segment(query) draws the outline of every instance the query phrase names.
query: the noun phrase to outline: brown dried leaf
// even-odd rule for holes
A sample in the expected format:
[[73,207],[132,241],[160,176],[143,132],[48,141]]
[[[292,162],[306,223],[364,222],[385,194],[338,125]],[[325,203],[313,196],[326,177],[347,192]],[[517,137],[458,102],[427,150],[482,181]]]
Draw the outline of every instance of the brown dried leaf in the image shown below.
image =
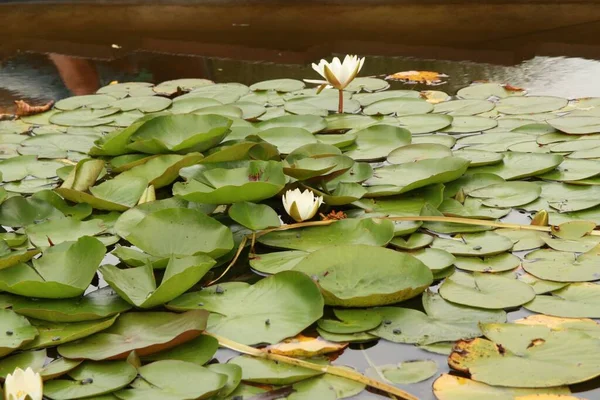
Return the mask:
[[346,219],[347,215],[342,211],[337,212],[333,209],[329,214],[325,215],[322,213],[318,214],[320,215],[322,221],[335,220],[339,220]]
[[384,79],[388,80],[392,80],[401,81],[407,83],[422,83],[428,85],[439,85],[445,83],[442,78],[446,78],[449,76],[442,73],[431,71],[401,71],[388,76]]
[[300,334],[292,338],[285,339],[283,342],[268,346],[265,350],[269,351],[271,353],[294,357],[308,357],[341,351],[347,347],[349,343],[336,343],[327,341],[319,337],[318,338],[310,337]]
[[51,101],[43,105],[39,106],[33,106],[22,100],[16,100],[15,102],[16,106],[16,110],[15,114],[18,116],[27,116],[42,113],[47,111],[51,108],[54,103],[55,102]]

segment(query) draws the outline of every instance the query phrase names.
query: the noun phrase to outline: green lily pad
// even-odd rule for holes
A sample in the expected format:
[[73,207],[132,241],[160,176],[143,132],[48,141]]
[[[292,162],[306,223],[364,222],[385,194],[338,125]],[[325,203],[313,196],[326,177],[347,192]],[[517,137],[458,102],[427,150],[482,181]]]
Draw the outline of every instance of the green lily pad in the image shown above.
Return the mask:
[[57,379],[46,382],[44,386],[44,394],[54,400],[62,400],[77,399],[110,393],[126,386],[135,379],[137,372],[135,368],[128,363],[123,361],[103,362],[88,362],[83,363],[75,369],[67,374],[73,379]]
[[453,155],[470,161],[470,167],[474,167],[495,164],[501,162],[503,158],[503,155],[498,153],[482,150],[478,150],[465,148],[459,150],[453,151]]
[[205,328],[208,313],[201,310],[195,310],[180,314],[164,312],[130,312],[119,317],[116,323],[106,330],[80,340],[62,345],[58,347],[58,353],[67,358],[99,360],[108,359],[125,359],[131,351],[135,351],[140,357],[166,350],[193,339],[201,334]]
[[427,234],[419,233],[413,233],[406,240],[400,237],[396,237],[389,243],[394,247],[404,250],[414,250],[426,247],[433,242],[433,236]]
[[132,228],[126,239],[146,253],[159,257],[182,256],[190,256],[200,254],[205,254],[214,258],[224,255],[232,249],[233,245],[232,233],[228,228],[199,211],[193,209],[173,208],[168,208],[147,214],[139,223]]
[[65,126],[91,127],[108,124],[112,123],[115,119],[115,114],[120,111],[118,108],[108,108],[98,109],[82,108],[76,110],[59,112],[51,116],[48,120],[53,124]]
[[497,121],[489,118],[478,116],[454,116],[453,120],[451,125],[441,130],[441,132],[451,133],[455,134],[464,133],[469,133],[485,131],[493,128],[497,126]]
[[488,173],[495,174],[506,180],[512,180],[541,175],[552,170],[558,166],[563,162],[563,156],[552,154],[521,153],[515,152],[508,152],[504,154],[503,162],[497,164],[479,167],[474,167],[469,170],[470,173]]
[[599,309],[600,301],[600,289],[597,284],[584,282],[582,283],[574,283],[554,291],[549,295],[538,295],[530,302],[525,304],[524,307],[532,311],[560,317],[575,318],[600,318],[600,313]]
[[214,372],[210,369],[189,362],[174,360],[155,361],[138,369],[140,375],[149,386],[145,387],[136,387],[118,392],[118,397],[124,399],[156,399],[160,398],[171,399],[202,399],[207,398],[216,393],[227,384],[227,375]]
[[439,290],[440,295],[445,299],[454,303],[487,309],[500,309],[504,308],[517,307],[530,301],[535,297],[535,293],[531,287],[525,283],[518,280],[497,275],[476,272],[472,274],[460,272],[456,272],[447,278],[441,286]]
[[442,113],[454,116],[471,116],[487,112],[495,108],[493,103],[484,99],[461,99],[459,100],[454,100],[445,102],[437,103],[434,108],[433,113]]
[[565,252],[548,249],[537,250],[527,254],[525,258],[528,262],[523,262],[523,268],[529,273],[541,279],[562,282],[577,282],[592,281],[600,279],[600,273],[597,268],[598,262],[600,259],[600,248],[596,247],[585,253],[578,256],[571,252]]
[[427,159],[419,161],[397,165],[385,166],[374,170],[374,174],[372,178],[368,179],[365,183],[369,188],[371,195],[374,195],[374,186],[383,186],[383,191],[376,195],[383,195],[398,194],[406,192],[428,185],[436,183],[445,183],[456,179],[463,175],[467,168],[469,163],[468,161],[455,157],[445,157],[437,159]]
[[19,196],[13,196],[0,203],[0,225],[11,227],[20,227],[43,221],[49,218],[61,218],[62,214],[46,201],[34,197],[30,198],[26,198]]
[[484,205],[484,201],[476,198],[467,197],[462,204],[453,198],[445,199],[439,207],[439,211],[447,216],[451,216],[482,219],[497,219],[506,215],[510,212],[511,208],[498,208],[488,207]]
[[389,381],[396,384],[410,384],[420,382],[429,379],[437,373],[438,368],[437,363],[433,360],[413,360],[402,362],[396,365],[392,364],[373,367],[369,368],[366,372],[367,376],[370,376],[378,380],[382,376]]
[[312,377],[322,374],[321,372],[312,370],[305,368],[264,359],[247,356],[239,356],[228,361],[228,363],[242,367],[242,377],[243,381],[265,384],[287,385]]
[[405,97],[398,97],[394,98],[388,98],[374,102],[364,108],[363,113],[370,116],[375,115],[394,115],[399,116],[417,114],[424,114],[430,112],[434,109],[433,105],[421,99]]
[[506,89],[502,84],[490,82],[486,82],[482,83],[475,83],[457,91],[457,96],[464,99],[480,99],[484,100],[490,98],[490,97],[503,98],[513,95],[522,95],[523,92],[519,91],[516,92]]
[[428,247],[410,253],[410,254],[424,263],[434,274],[434,279],[436,279],[435,274],[453,265],[456,259],[453,255],[444,250]]
[[482,322],[506,322],[506,312],[499,310],[486,310],[459,305],[446,301],[439,295],[428,291],[423,294],[422,300],[424,308],[427,314],[413,309],[397,307],[385,307],[376,309],[382,316],[384,322],[377,328],[369,332],[390,341],[400,343],[417,343],[423,345],[446,341],[452,341],[464,338],[472,338],[480,336],[481,332],[478,324]]
[[355,148],[345,153],[345,155],[359,161],[369,161],[381,159],[387,156],[391,150],[410,144],[411,138],[410,132],[406,129],[391,125],[377,124],[355,131],[350,131],[357,134],[357,138],[355,144]]
[[405,115],[398,118],[399,126],[409,130],[414,135],[439,131],[451,125],[453,120],[453,117],[449,115],[431,114],[416,114],[412,115]]
[[560,118],[550,119],[546,122],[558,130],[570,134],[588,134],[600,132],[600,117],[594,116],[565,116]]
[[61,376],[79,366],[83,362],[79,360],[71,360],[63,358],[58,358],[46,365],[44,367],[40,372],[40,374],[43,380],[49,380]]
[[445,250],[454,255],[465,256],[489,256],[499,254],[512,248],[513,243],[510,239],[492,232],[485,232],[481,233],[474,233],[464,234],[461,238],[449,239],[436,237],[433,242],[432,247]]
[[359,102],[362,107],[367,106],[377,101],[386,99],[395,98],[414,98],[416,99],[421,98],[419,92],[414,90],[386,90],[381,92],[369,93],[357,93],[352,95],[352,99],[353,99]]
[[166,350],[143,357],[143,361],[174,360],[184,361],[200,365],[204,365],[213,358],[219,347],[217,339],[211,336],[201,335],[196,338],[170,349]]
[[260,131],[257,134],[260,138],[276,146],[281,153],[288,154],[299,147],[311,143],[316,143],[318,142],[312,133],[307,130],[302,128],[284,127],[279,127],[275,128],[272,128]]
[[506,253],[489,257],[478,258],[480,257],[456,257],[454,264],[458,268],[469,271],[484,272],[501,272],[515,269],[516,268],[521,265],[521,260],[516,256],[510,253]]
[[[600,341],[584,333],[571,330],[551,331],[549,327],[512,324],[485,324],[481,327],[488,339],[479,338],[471,341],[459,341],[455,346],[449,358],[449,365],[460,371],[468,371],[472,379],[492,385],[533,388],[567,385],[588,380],[600,375],[600,363],[593,355],[600,346]],[[526,374],[515,373],[515,371],[527,371]]]
[[268,228],[279,227],[281,223],[277,214],[271,207],[263,204],[257,204],[246,202],[234,203],[230,208],[228,212],[230,217],[235,221],[252,230],[256,231]]
[[323,299],[315,283],[305,275],[294,271],[284,271],[259,281],[254,285],[238,282],[231,282],[197,292],[187,293],[169,303],[166,307],[176,310],[203,309],[211,311],[207,330],[243,344],[274,343],[297,334],[317,320],[322,316]]
[[283,78],[285,79],[280,79],[268,80],[256,83],[250,86],[250,90],[255,91],[264,91],[271,90],[279,92],[290,92],[303,89],[305,86],[304,82],[298,80]]
[[180,115],[160,115],[142,122],[129,137],[131,141],[127,148],[143,153],[156,154],[171,152],[202,152],[218,144],[229,132],[231,121],[224,117],[216,115],[205,115],[184,114]]
[[387,157],[387,161],[392,164],[397,164],[410,163],[426,159],[436,159],[448,157],[453,155],[452,151],[444,145],[436,144],[411,144],[396,149],[389,153]]
[[170,258],[160,285],[156,283],[153,269],[151,265],[147,265],[135,268],[121,269],[112,265],[104,265],[99,269],[104,278],[113,289],[124,299],[134,306],[142,308],[152,308],[163,304],[181,295],[197,283],[215,263],[213,259],[204,255],[197,255],[178,258],[174,257]]
[[340,334],[350,334],[362,332],[377,328],[382,323],[382,316],[374,310],[368,309],[364,310],[342,309],[334,309],[333,311],[335,316],[339,320],[321,318],[317,323],[319,328],[328,332]]
[[216,168],[203,170],[185,183],[176,183],[173,187],[173,194],[187,200],[209,204],[229,204],[244,201],[250,201],[255,202],[272,197],[280,191],[286,183],[281,163],[273,161],[250,161],[247,166],[239,168]]
[[311,378],[295,383],[292,387],[294,391],[288,398],[290,400],[298,400],[308,398],[322,399],[323,400],[349,398],[354,397],[363,391],[366,386],[360,382],[328,374],[323,375]]
[[169,96],[179,91],[180,90],[184,91],[188,91],[209,85],[213,85],[212,81],[206,79],[190,78],[185,79],[179,79],[167,81],[161,83],[155,86],[153,89],[156,93]]
[[513,115],[543,113],[554,111],[563,108],[568,104],[568,100],[563,98],[547,96],[523,96],[519,97],[508,97],[500,100],[496,106],[496,110],[501,113]]
[[291,230],[275,231],[259,237],[256,241],[269,246],[293,250],[314,251],[329,246],[351,244],[364,244],[374,246],[385,246],[393,238],[394,232],[394,228],[392,222],[388,220],[367,219],[345,219],[323,227],[309,227]]
[[297,158],[291,155],[286,158],[283,164],[283,170],[286,175],[301,181],[311,180],[322,181],[329,181],[334,179],[347,172],[354,164],[354,160],[347,156],[336,155],[332,156]]
[[309,253],[302,251],[283,251],[281,252],[274,252],[254,255],[249,261],[250,266],[254,269],[265,274],[275,274],[282,271],[290,270],[304,258]]
[[52,245],[56,245],[68,241],[74,241],[83,236],[93,236],[104,232],[107,229],[102,220],[94,219],[86,221],[80,221],[70,217],[66,217],[61,219],[53,219],[38,224],[26,226],[25,230],[32,244],[44,248]]
[[494,231],[494,232],[500,235],[507,237],[513,241],[514,245],[512,249],[513,251],[517,251],[530,250],[538,248],[544,245],[544,241],[542,240],[539,232],[520,230],[502,229],[498,229]]
[[514,207],[526,204],[532,202],[538,198],[541,193],[541,188],[533,182],[503,182],[505,183],[494,184],[478,189],[469,192],[469,196],[477,198],[483,199],[483,205],[490,207]]
[[66,165],[56,161],[39,161],[35,155],[26,155],[15,157],[0,161],[0,172],[3,182],[19,181],[29,176],[37,178],[52,178],[57,176],[57,170]]
[[102,94],[93,94],[91,95],[75,96],[63,99],[57,102],[54,107],[60,110],[67,111],[74,110],[82,108],[101,109],[111,107],[112,103],[116,101],[114,97],[108,95]]
[[92,280],[100,263],[104,256],[106,249],[100,241],[92,237],[84,236],[73,242],[64,242],[48,248],[40,258],[33,260],[33,266],[26,264],[20,264],[0,271],[0,289],[8,292],[25,296],[45,298],[65,298],[79,296],[85,291]]
[[22,348],[27,349],[36,349],[56,346],[86,337],[109,327],[115,322],[117,315],[107,319],[90,321],[76,322],[54,322],[35,320],[32,321],[39,334],[35,339]]
[[2,326],[3,334],[0,335],[0,357],[3,357],[11,353],[20,347],[32,341],[38,334],[38,330],[24,317],[17,314],[13,311],[6,309],[0,309],[0,321]]
[[349,307],[370,307],[391,304],[411,298],[417,295],[430,285],[433,279],[431,272],[423,263],[409,255],[378,247],[362,245],[341,245],[319,249],[307,256],[295,266],[293,270],[303,272],[312,277],[318,284],[322,292],[327,305]]
[[283,115],[285,116],[276,117],[256,124],[256,127],[262,131],[273,128],[282,127],[284,128],[289,127],[302,128],[307,130],[312,133],[316,133],[326,128],[327,125],[322,117],[310,115]]
[[16,368],[20,368],[23,370],[30,367],[34,372],[38,372],[43,369],[47,354],[46,349],[34,351],[24,351],[11,355],[0,360],[0,379],[5,380],[8,374],[12,374]]
[[150,96],[156,94],[153,90],[153,84],[145,82],[124,82],[118,83],[110,84],[99,89],[96,93],[99,94],[107,94],[115,98],[119,99],[129,97]]
[[72,299],[46,300],[42,301],[25,297],[15,297],[11,304],[14,311],[22,315],[32,318],[54,322],[74,322],[103,319],[129,310],[131,306],[109,287],[106,287],[89,293],[80,298]]

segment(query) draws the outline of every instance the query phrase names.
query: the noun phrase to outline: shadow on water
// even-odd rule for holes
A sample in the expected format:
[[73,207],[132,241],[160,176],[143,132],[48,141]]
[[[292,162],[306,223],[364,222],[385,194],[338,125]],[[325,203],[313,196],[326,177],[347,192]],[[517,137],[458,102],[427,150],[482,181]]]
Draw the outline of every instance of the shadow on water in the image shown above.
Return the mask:
[[[316,78],[309,63],[332,54],[356,53],[369,56],[361,75],[377,76],[410,70],[426,70],[442,72],[450,76],[445,84],[434,88],[451,94],[475,80],[492,80],[526,88],[532,93],[568,97],[600,96],[600,60],[600,20],[599,3],[573,0],[553,1],[548,0],[504,1],[419,0],[307,1],[246,0],[158,1],[152,3],[137,1],[4,1],[0,6],[1,32],[6,39],[0,45],[0,114],[12,112],[14,100],[23,99],[39,103],[75,95],[89,94],[112,81],[137,81],[158,82],[180,78],[205,78],[220,82],[240,82],[246,84],[273,78]],[[399,345],[380,340],[377,345],[363,349],[353,345],[334,362],[364,371],[372,364],[381,365],[416,359],[433,359],[438,364],[438,375],[426,381],[402,388],[426,400],[432,400],[431,384],[439,374],[448,371],[446,356],[428,352],[411,345]],[[600,399],[600,378],[571,387],[576,395],[591,399]],[[394,83],[395,88],[432,89],[425,86]],[[511,321],[528,314],[522,310],[508,314]],[[355,398],[384,398],[365,392]],[[227,359],[233,352],[221,351],[218,358]]]

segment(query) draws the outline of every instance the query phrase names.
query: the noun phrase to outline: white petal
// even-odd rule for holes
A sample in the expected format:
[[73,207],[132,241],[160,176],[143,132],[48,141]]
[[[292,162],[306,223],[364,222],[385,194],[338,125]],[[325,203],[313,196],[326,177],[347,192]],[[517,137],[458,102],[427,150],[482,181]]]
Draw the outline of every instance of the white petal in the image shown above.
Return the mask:
[[317,80],[307,79],[303,79],[304,82],[316,84],[327,84],[329,83],[325,80]]

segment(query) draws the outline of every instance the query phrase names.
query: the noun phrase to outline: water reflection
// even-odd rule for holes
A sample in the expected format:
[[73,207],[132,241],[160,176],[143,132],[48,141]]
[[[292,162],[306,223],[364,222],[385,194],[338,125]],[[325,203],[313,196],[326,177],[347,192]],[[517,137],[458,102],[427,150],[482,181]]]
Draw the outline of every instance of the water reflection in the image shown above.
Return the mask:
[[[14,100],[23,99],[40,103],[75,95],[90,94],[112,81],[144,81],[157,82],[184,77],[213,79],[218,82],[238,82],[249,84],[262,80],[286,77],[299,79],[314,77],[314,73],[308,64],[282,64],[262,62],[254,62],[193,56],[144,53],[135,53],[123,58],[108,61],[75,57],[53,53],[46,55],[24,54],[8,57],[0,62],[0,114],[12,110]],[[577,58],[555,57],[536,57],[514,66],[504,66],[480,63],[417,59],[404,57],[369,57],[361,75],[374,76],[409,70],[428,70],[442,72],[449,75],[447,83],[435,88],[452,94],[475,80],[492,80],[526,88],[532,93],[568,97],[587,97],[600,96],[600,61]],[[397,88],[426,89],[423,85],[408,85],[400,83],[392,83]]]

